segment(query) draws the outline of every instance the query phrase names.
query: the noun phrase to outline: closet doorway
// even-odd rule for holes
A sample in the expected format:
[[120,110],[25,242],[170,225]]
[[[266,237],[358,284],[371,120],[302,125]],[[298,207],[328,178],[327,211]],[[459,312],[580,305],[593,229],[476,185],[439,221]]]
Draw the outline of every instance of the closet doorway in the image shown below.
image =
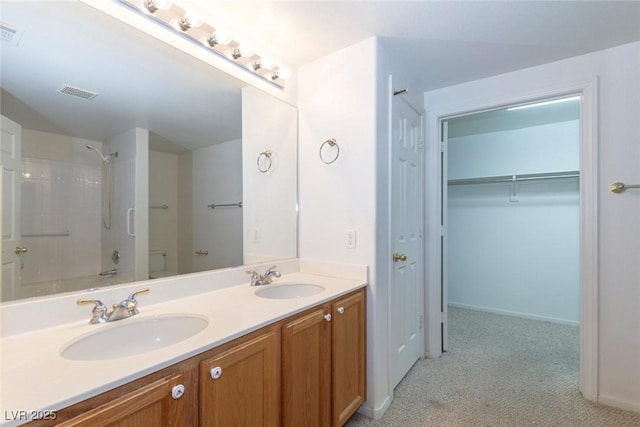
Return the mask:
[[[443,226],[442,249],[442,352],[449,349],[449,333],[452,333],[451,351],[480,352],[485,355],[477,360],[500,360],[503,365],[527,363],[527,355],[534,353],[541,362],[538,368],[554,365],[557,369],[548,373],[558,378],[570,378],[569,383],[578,387],[580,371],[580,187],[581,96],[564,97],[448,118],[442,122],[442,216]],[[535,332],[540,322],[523,321],[518,317],[560,324]],[[551,380],[543,386],[552,390],[563,382]],[[507,388],[522,380],[505,378]],[[546,353],[560,355],[562,363],[558,364]],[[487,328],[475,329],[478,323],[487,323]],[[478,311],[492,314],[477,316]]]
[[[426,205],[429,236],[427,240],[427,292],[425,303],[428,308],[427,315],[426,341],[427,357],[440,358],[448,329],[446,310],[449,299],[447,293],[447,237],[449,232],[447,228],[448,180],[456,178],[447,172],[447,154],[448,125],[451,120],[486,112],[508,109],[519,106],[538,104],[536,108],[532,107],[508,111],[509,113],[543,108],[542,102],[578,96],[577,104],[580,110],[578,151],[579,155],[579,223],[578,269],[579,345],[579,389],[586,400],[597,401],[598,391],[598,219],[598,160],[597,79],[587,79],[582,81],[541,84],[534,85],[524,81],[518,88],[512,87],[498,88],[488,87],[479,92],[475,98],[469,99],[456,90],[427,94],[424,101],[432,106],[427,115],[429,147],[427,158],[427,201]],[[523,202],[524,193],[517,191],[522,189],[517,187],[515,197],[520,197],[520,201],[509,203],[515,205]],[[552,159],[558,156],[557,152],[549,151],[545,154]],[[524,173],[531,171],[505,172],[505,175]],[[483,314],[489,315],[480,311],[456,309]],[[533,321],[536,323],[554,325],[553,323]],[[537,260],[531,259],[529,264],[535,264]],[[511,201],[511,192],[506,195]],[[517,320],[532,320],[510,317]],[[563,102],[556,102],[558,108]]]
[[548,100],[449,118],[443,122],[443,192],[442,203],[445,234],[443,238],[443,351],[448,347],[447,324],[448,306],[578,326],[580,319],[580,115],[581,108],[579,95]]

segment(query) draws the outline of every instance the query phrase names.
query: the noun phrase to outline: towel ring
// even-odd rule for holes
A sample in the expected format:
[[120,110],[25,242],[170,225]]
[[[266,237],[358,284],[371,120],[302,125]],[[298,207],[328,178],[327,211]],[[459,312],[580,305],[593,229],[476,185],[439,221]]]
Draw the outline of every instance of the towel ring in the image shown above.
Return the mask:
[[[335,138],[330,138],[322,143],[319,149],[319,156],[322,162],[326,164],[330,164],[335,162],[338,158],[340,153],[340,149],[338,144],[337,143]],[[324,157],[323,152],[325,145],[327,145],[330,147],[335,147],[336,150],[335,155],[332,159],[328,160]]]
[[[269,150],[267,150],[262,152],[258,155],[257,162],[257,166],[260,172],[264,173],[268,172],[271,168],[272,164],[272,152]],[[262,163],[261,165],[261,161],[262,159]]]

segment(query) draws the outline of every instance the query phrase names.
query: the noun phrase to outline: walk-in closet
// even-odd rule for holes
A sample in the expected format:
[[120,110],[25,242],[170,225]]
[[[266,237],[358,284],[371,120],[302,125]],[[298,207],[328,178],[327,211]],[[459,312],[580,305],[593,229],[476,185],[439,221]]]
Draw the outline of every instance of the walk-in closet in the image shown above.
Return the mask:
[[579,190],[580,100],[578,96],[552,100],[457,117],[447,120],[448,129],[446,175],[448,184],[446,194],[447,243],[446,254],[446,300],[449,306],[548,321],[575,326],[579,325],[579,217],[580,197]]

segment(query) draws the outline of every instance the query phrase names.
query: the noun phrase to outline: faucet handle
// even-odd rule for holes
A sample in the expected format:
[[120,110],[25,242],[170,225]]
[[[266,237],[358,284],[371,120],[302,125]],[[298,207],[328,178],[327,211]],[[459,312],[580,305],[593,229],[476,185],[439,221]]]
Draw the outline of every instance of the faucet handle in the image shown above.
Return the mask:
[[94,299],[77,299],[77,305],[91,304],[95,304],[92,310],[92,317],[89,323],[94,324],[105,323],[107,320],[107,307],[100,300]]
[[255,270],[247,270],[246,273],[251,275],[251,279],[250,286],[257,286],[261,284],[262,279],[259,275]]
[[[139,290],[131,293],[128,298],[120,303],[120,307],[124,308],[129,314],[130,317],[139,313],[137,306],[138,303],[135,297],[139,294],[145,294],[150,292],[150,288],[144,288],[146,289]],[[114,310],[118,308],[114,303]]]
[[144,289],[133,292],[129,295],[128,299],[132,301],[137,302],[135,298],[136,296],[137,295],[142,294],[146,294],[150,292],[150,288],[146,288]]
[[281,277],[281,273],[278,271],[274,269],[278,267],[276,265],[272,265],[274,266],[269,267],[265,273],[265,277],[270,276],[277,277],[275,278],[279,278]]

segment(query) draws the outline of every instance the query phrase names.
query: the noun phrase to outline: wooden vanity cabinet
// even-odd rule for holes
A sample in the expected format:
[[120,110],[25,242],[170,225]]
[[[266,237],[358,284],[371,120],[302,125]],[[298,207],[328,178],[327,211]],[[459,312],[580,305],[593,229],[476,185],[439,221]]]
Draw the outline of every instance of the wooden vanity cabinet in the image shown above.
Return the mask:
[[[317,306],[131,382],[56,412],[56,420],[38,420],[30,422],[29,426],[54,425],[71,426],[164,427],[169,426],[262,427],[342,426],[365,400],[365,292],[361,289],[321,305]],[[172,396],[173,388],[180,384],[184,385],[184,394],[177,399]]]
[[360,290],[334,301],[331,305],[332,321],[332,339],[331,343],[332,357],[332,385],[331,389],[332,403],[332,426],[342,426],[350,418],[365,401],[366,391],[366,338],[365,334],[366,310],[364,290]]
[[282,328],[282,342],[283,420],[282,425],[287,427],[308,426],[331,426],[331,397],[329,392],[331,385],[331,330],[329,305],[322,305],[285,323]]
[[[57,426],[90,427],[107,426],[122,427],[197,426],[197,364],[193,359],[189,359],[76,404],[55,412],[55,419],[31,421],[28,426]],[[172,396],[173,388],[180,384],[184,386],[184,394],[175,400]]]
[[273,327],[256,334],[252,334],[248,339],[244,337],[213,350],[216,354],[200,362],[200,380],[199,393],[200,425],[208,427],[267,427],[280,425],[280,403],[281,397],[280,374],[280,335],[279,328]]
[[286,321],[282,328],[282,349],[283,406],[282,426],[287,427],[310,426],[343,426],[365,400],[365,318],[366,314],[364,290],[361,289],[338,299],[305,312]]

